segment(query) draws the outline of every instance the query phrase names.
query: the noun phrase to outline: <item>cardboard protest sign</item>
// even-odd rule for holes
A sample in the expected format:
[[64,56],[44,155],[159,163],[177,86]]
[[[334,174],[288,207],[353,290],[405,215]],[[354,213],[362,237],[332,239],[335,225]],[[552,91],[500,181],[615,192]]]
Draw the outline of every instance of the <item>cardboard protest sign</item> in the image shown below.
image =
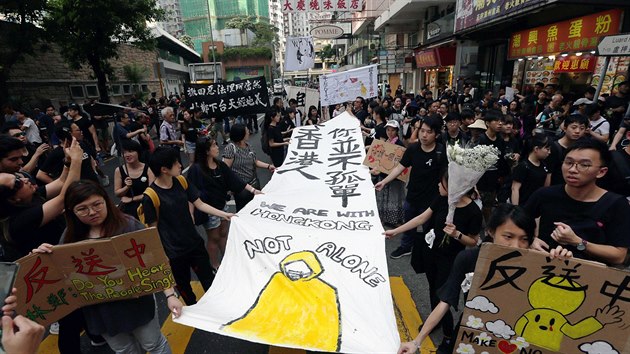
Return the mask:
[[399,340],[389,284],[385,247],[373,187],[367,167],[362,165],[365,154],[358,120],[346,112],[325,124],[304,126],[294,130],[287,158],[263,190],[264,194],[258,195],[231,220],[230,233],[225,256],[211,288],[196,305],[186,307],[176,322],[224,335],[272,345],[319,351],[351,353],[395,353],[399,345]]
[[265,77],[259,77],[233,81],[209,84],[184,84],[184,91],[186,94],[186,103],[189,108],[200,108],[203,112],[213,116],[233,116],[249,114],[264,113],[269,108],[270,104]]
[[19,295],[17,313],[43,325],[47,325],[56,321],[73,311],[84,306],[99,303],[140,297],[173,287],[175,283],[169,262],[164,252],[156,228],[150,228],[102,240],[93,240],[56,246],[51,254],[32,254],[17,260],[20,267],[15,283]]
[[[406,149],[407,148],[394,144],[382,140],[374,139],[363,162],[364,165],[389,175],[394,168],[399,165],[399,163]],[[397,178],[403,182],[407,182],[410,174],[411,167],[406,167]]]
[[507,354],[520,353],[535,354],[558,353],[628,353],[630,349],[630,322],[627,315],[630,311],[630,273],[606,267],[602,264],[574,259],[566,261],[552,260],[535,251],[503,247],[486,243],[481,250],[468,296],[455,349],[456,353],[498,353]]
[[305,116],[308,112],[305,110],[312,106],[318,107],[319,103],[319,90],[311,88],[302,87],[294,86],[285,86],[287,93],[287,100],[291,99],[295,99],[298,103],[298,107],[305,107],[302,110]]
[[357,97],[370,98],[378,96],[378,70],[377,65],[370,65],[359,68],[346,71],[328,74],[320,76],[320,97],[322,106],[329,106],[354,100]]

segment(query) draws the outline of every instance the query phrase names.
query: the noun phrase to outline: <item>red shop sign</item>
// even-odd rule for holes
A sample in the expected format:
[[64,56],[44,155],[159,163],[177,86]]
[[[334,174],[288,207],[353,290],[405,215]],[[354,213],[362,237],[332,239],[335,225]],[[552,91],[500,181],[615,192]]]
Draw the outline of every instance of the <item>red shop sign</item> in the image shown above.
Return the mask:
[[433,67],[438,66],[438,62],[436,54],[433,48],[429,50],[419,51],[418,50],[415,54],[416,65],[418,68],[427,67]]
[[572,55],[574,56],[559,57],[555,58],[553,73],[572,72],[593,72],[594,70],[597,59],[595,56],[588,55],[578,56]]

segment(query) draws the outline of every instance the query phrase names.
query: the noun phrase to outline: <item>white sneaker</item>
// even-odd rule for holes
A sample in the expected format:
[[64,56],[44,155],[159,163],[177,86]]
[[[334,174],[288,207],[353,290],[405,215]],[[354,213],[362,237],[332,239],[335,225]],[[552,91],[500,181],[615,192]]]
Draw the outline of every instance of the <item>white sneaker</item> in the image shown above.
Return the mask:
[[50,324],[49,333],[52,335],[58,335],[59,333],[59,323],[57,322]]

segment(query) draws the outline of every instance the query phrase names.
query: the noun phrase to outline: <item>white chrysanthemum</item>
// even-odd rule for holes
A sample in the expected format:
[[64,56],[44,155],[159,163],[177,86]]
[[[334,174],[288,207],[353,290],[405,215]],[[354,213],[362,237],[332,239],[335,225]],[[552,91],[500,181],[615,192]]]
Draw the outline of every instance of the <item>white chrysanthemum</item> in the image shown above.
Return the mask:
[[472,315],[469,315],[468,320],[466,324],[468,327],[476,329],[483,328],[484,326],[484,324],[481,318],[478,318]]
[[476,352],[471,344],[468,344],[460,343],[458,349],[457,347],[456,353],[463,354],[473,354]]

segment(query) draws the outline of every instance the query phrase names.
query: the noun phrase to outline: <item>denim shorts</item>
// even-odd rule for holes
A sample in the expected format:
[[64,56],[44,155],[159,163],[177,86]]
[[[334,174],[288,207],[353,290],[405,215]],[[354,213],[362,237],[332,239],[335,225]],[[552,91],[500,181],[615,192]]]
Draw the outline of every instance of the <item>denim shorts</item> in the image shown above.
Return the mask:
[[187,153],[192,154],[194,154],[196,149],[196,143],[194,142],[190,142],[186,140],[185,143],[185,145]]
[[[208,217],[209,217],[208,221],[203,224],[204,228],[207,230],[209,230],[217,228],[220,226],[222,219],[221,217],[209,214]],[[226,205],[223,209],[224,212],[228,212],[228,206]]]

